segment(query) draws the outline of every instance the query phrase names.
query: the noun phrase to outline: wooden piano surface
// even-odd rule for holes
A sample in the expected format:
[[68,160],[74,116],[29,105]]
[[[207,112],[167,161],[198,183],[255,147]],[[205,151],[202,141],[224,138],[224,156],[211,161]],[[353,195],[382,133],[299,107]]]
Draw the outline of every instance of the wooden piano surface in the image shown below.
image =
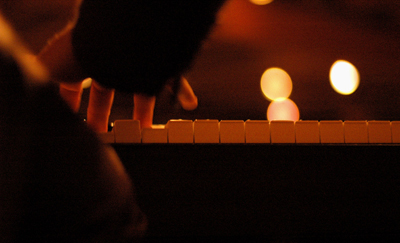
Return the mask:
[[147,215],[150,221],[147,241],[156,241],[163,239],[185,240],[192,239],[208,240],[213,239],[237,239],[262,241],[269,240],[303,242],[327,241],[380,240],[400,238],[400,165],[398,161],[400,150],[398,145],[316,145],[216,144],[207,145],[203,144],[113,144],[136,185],[140,205]]

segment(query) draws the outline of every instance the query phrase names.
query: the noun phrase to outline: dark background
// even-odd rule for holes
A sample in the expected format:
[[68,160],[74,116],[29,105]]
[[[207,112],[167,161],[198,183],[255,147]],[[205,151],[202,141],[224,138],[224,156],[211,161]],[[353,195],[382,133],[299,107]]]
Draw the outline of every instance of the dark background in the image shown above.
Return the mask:
[[[287,71],[293,80],[293,91],[290,98],[296,103],[300,111],[300,119],[307,120],[400,120],[399,104],[400,48],[399,36],[400,14],[400,4],[396,0],[374,1],[361,0],[319,1],[315,0],[303,1],[276,0],[272,3],[264,6],[257,6],[246,0],[230,0],[220,13],[217,24],[195,61],[192,68],[185,74],[199,99],[199,108],[194,111],[183,111],[172,99],[168,92],[163,92],[158,99],[154,123],[164,123],[173,118],[198,119],[202,118],[217,119],[266,119],[266,111],[269,103],[262,94],[260,88],[260,79],[263,72],[269,67],[279,67]],[[78,0],[46,0],[40,1],[22,0],[20,1],[1,1],[0,7],[35,53],[39,51],[53,34],[62,28],[67,19],[72,19],[74,6]],[[334,92],[329,83],[329,71],[332,64],[339,59],[344,59],[354,64],[360,72],[361,80],[358,90],[352,95],[344,96]],[[117,93],[110,120],[131,118],[133,103],[131,94]],[[84,118],[88,93],[86,90],[81,109],[80,114]]]

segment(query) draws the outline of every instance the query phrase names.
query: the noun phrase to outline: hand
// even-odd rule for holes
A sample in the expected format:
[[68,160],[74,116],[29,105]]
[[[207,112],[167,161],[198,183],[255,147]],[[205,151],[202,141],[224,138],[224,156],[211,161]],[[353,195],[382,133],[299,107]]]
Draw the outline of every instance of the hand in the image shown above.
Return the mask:
[[186,78],[182,76],[179,81],[179,86],[177,90],[177,94],[176,94],[178,102],[180,103],[183,109],[188,110],[193,110],[197,108],[198,104],[198,99],[195,95],[191,87]]
[[[60,95],[71,108],[74,112],[78,112],[81,103],[82,87],[82,82],[86,77],[74,57],[71,42],[71,33],[72,27],[69,26],[53,39],[36,58],[45,65],[49,70],[51,79],[60,82]],[[106,132],[108,129],[108,121],[113,101],[115,91],[104,87],[93,79],[87,112],[87,125],[97,132]],[[141,94],[134,94],[134,104],[133,119],[139,120],[142,127],[151,127],[153,120],[153,116],[156,98],[153,96],[148,96]],[[185,110],[192,110],[196,108],[198,103],[197,98],[194,93],[187,80],[182,77],[179,82],[177,92],[177,99]]]
[[[151,127],[153,122],[153,116],[156,99],[156,96],[149,96],[141,94],[134,94],[134,103],[133,120],[139,120],[142,128]],[[193,110],[197,108],[198,104],[198,100],[186,78],[182,77],[179,80],[176,97],[178,101],[181,105],[183,109],[188,110]],[[171,86],[167,84],[169,91],[174,92]]]

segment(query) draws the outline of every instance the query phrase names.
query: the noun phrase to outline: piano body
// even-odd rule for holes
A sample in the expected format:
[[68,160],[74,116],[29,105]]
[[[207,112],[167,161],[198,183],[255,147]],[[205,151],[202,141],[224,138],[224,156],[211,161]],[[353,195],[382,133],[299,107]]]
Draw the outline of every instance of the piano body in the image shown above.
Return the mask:
[[[166,92],[159,94],[154,120],[155,124],[166,124],[172,117],[189,120],[204,119],[245,121],[249,120],[264,120],[268,104],[261,92],[259,81],[262,74],[268,67],[280,67],[289,73],[293,81],[293,91],[290,97],[299,106],[301,119],[315,122],[321,125],[321,121],[361,121],[352,144],[343,135],[340,143],[296,143],[296,130],[292,130],[283,142],[239,143],[112,143],[133,179],[141,208],[146,212],[150,222],[147,241],[201,239],[227,239],[287,241],[349,241],[368,239],[384,241],[393,237],[400,238],[400,214],[399,165],[400,151],[396,137],[396,121],[400,120],[399,78],[400,74],[399,5],[397,0],[373,1],[364,0],[310,1],[291,1],[277,0],[266,6],[255,5],[246,0],[230,0],[221,13],[218,24],[191,68],[185,75],[199,99],[199,108],[189,112],[171,104],[171,96]],[[63,1],[5,1],[0,4],[3,12],[35,53],[39,52],[49,38],[62,28],[71,17],[77,0]],[[338,59],[348,60],[358,68],[361,76],[360,86],[353,95],[343,96],[335,93],[329,85],[328,74],[331,65]],[[132,118],[132,95],[117,92],[110,117],[112,121]],[[384,142],[369,142],[372,120],[386,121],[383,126]],[[86,115],[88,90],[84,90],[80,114],[83,119]],[[115,134],[107,134],[105,139],[115,141]],[[147,135],[140,130],[140,139]],[[388,121],[390,138],[388,143]]]
[[[116,121],[113,131],[100,136],[115,148],[135,184],[139,203],[149,220],[148,242],[201,240],[235,240],[262,242],[271,241],[284,242],[316,242],[320,241],[339,242],[370,240],[382,241],[400,237],[400,166],[398,162],[400,151],[397,142],[397,122],[369,121],[302,121],[298,122],[278,121],[260,121],[170,120],[166,126],[140,130],[138,121]],[[305,123],[317,125],[318,141],[310,142],[314,136],[311,128],[305,136],[300,127]],[[341,124],[341,130],[330,133],[322,130],[326,125]],[[339,134],[343,140],[335,142]],[[216,134],[219,139],[216,143],[213,139]],[[208,125],[208,130],[204,132],[204,124]],[[211,139],[205,140],[204,133]],[[375,124],[380,124],[377,131]],[[195,132],[200,128],[201,134]]]
[[[311,128],[315,132],[315,121],[359,121],[361,135],[355,143],[348,144],[343,137],[340,143],[293,143],[293,132],[289,136],[290,143],[251,143],[127,144],[117,143],[113,144],[136,185],[140,205],[148,216],[150,222],[147,240],[156,242],[162,239],[183,240],[192,239],[234,239],[264,241],[331,241],[336,242],[369,240],[384,241],[400,235],[399,147],[396,139],[384,142],[366,142],[366,132],[374,120],[387,122],[381,134],[386,134],[391,120],[390,131],[396,131],[396,123],[400,118],[399,80],[400,74],[400,45],[398,31],[398,18],[381,18],[361,9],[347,7],[348,1],[323,2],[319,1],[277,1],[265,6],[256,6],[245,0],[231,0],[223,10],[218,24],[191,68],[185,75],[199,99],[199,107],[193,111],[185,111],[173,103],[173,97],[167,92],[161,93],[157,99],[154,124],[167,124],[171,119],[232,121],[265,120],[269,103],[260,91],[260,77],[268,67],[280,67],[289,73],[293,82],[293,90],[290,97],[300,109],[300,119],[314,122]],[[340,95],[331,88],[328,75],[331,66],[337,59],[344,59],[354,64],[359,70],[361,79],[359,88],[351,95]],[[132,118],[132,96],[121,93],[116,95],[110,121]]]

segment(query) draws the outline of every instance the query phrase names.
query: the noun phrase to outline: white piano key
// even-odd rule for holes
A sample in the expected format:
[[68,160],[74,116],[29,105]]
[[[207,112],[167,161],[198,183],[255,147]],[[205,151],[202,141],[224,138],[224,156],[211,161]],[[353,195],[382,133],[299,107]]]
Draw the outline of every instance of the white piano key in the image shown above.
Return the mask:
[[218,143],[220,142],[219,121],[217,120],[195,120],[194,123],[194,142],[197,143]]
[[103,132],[97,133],[97,135],[101,142],[106,144],[110,144],[115,143],[115,138],[114,131],[110,131],[112,132]]
[[115,120],[113,129],[115,136],[115,142],[118,143],[141,143],[141,135],[140,122],[137,120]]
[[194,142],[193,121],[191,120],[183,120],[177,119],[179,120],[169,120],[166,126],[168,130],[168,142],[171,143],[192,143]]
[[168,143],[168,132],[164,125],[154,125],[150,128],[143,128],[142,131],[142,143]]
[[393,121],[391,122],[392,138],[392,142],[395,143],[400,143],[400,121]]
[[344,134],[343,121],[337,120],[339,121],[320,121],[320,139],[321,143],[344,143]]
[[245,123],[245,139],[246,143],[270,143],[270,126],[269,121],[265,120],[247,120]]
[[295,143],[295,128],[294,121],[284,121],[274,120],[270,122],[271,143]]
[[245,136],[244,121],[240,120],[224,120],[220,121],[220,142],[223,143],[245,143]]
[[368,137],[368,125],[367,121],[346,121],[345,120],[344,125],[345,143],[367,143],[369,142]]
[[310,121],[303,120],[305,121],[297,121],[295,124],[296,143],[320,143],[320,141],[319,122],[315,120],[316,121]]
[[368,134],[369,143],[392,143],[391,125],[390,121],[368,121],[368,130],[369,136]]

